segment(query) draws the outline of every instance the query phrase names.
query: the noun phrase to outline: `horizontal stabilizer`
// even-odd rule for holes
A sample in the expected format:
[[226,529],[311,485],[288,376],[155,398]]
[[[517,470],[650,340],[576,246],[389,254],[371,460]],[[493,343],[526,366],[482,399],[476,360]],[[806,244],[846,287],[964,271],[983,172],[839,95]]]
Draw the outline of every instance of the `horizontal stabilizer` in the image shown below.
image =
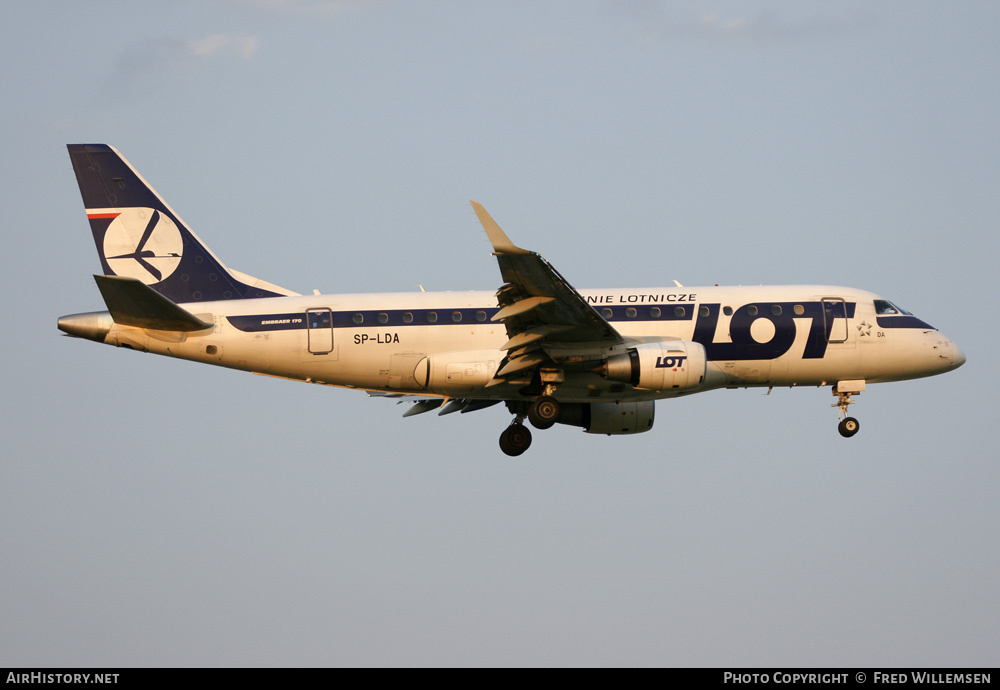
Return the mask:
[[157,330],[190,332],[212,328],[214,324],[204,322],[136,278],[116,276],[94,275],[95,279],[114,322],[121,325]]

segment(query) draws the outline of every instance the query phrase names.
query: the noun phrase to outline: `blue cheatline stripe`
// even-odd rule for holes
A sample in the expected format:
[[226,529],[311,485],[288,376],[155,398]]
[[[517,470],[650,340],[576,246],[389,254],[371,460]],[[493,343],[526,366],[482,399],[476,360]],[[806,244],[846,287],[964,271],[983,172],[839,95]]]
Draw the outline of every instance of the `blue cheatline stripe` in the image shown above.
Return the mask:
[[[489,324],[499,308],[492,307],[480,309],[472,308],[448,309],[413,309],[332,311],[332,328],[392,327],[403,328],[408,326]],[[611,322],[668,322],[690,321],[700,316],[705,318],[718,317],[720,303],[704,304],[689,303],[685,304],[595,306],[594,310]],[[822,318],[823,308],[821,302],[756,302],[735,308],[734,317],[786,320],[792,318]],[[303,329],[307,327],[307,311],[286,313],[231,316],[227,317],[233,326],[244,332],[254,332]],[[879,325],[888,328],[932,328],[915,317],[893,316],[877,318]],[[329,327],[326,308],[321,306],[309,307],[308,317],[313,321],[312,327]],[[856,302],[844,303],[848,320],[855,318]],[[805,305],[803,314],[795,314],[794,307]],[[755,306],[757,313],[751,316],[748,309]],[[773,307],[780,307],[779,315],[771,312]],[[844,318],[843,314],[834,314],[835,318]]]
[[[400,328],[409,326],[486,325],[497,311],[497,307],[490,308],[365,310],[357,311],[332,311],[333,328],[395,327]],[[594,309],[610,321],[690,321],[697,313],[697,305],[687,304],[682,307],[675,304],[654,306],[632,306],[598,307]],[[226,317],[234,327],[245,332],[253,332],[302,329],[307,328],[306,311],[292,313],[233,316]],[[312,327],[329,327],[328,323],[320,322],[326,311],[309,312],[309,317],[315,322]],[[611,309],[611,317],[606,316],[605,309]],[[323,310],[322,305],[309,308]],[[354,321],[359,314],[362,323]],[[678,313],[675,309],[683,309],[683,313]]]

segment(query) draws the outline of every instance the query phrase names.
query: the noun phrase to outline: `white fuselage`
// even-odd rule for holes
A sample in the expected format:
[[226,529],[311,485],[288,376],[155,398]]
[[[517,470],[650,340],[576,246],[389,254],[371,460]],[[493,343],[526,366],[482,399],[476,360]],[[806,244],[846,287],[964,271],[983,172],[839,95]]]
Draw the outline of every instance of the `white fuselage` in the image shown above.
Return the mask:
[[[318,295],[192,303],[181,306],[215,327],[187,334],[135,328],[107,322],[106,343],[211,364],[316,383],[369,390],[472,399],[517,399],[516,382],[489,385],[504,359],[508,336],[503,323],[490,321],[498,308],[493,291],[460,292]],[[961,351],[940,332],[906,313],[876,314],[877,295],[852,288],[807,285],[795,286],[719,287],[579,290],[583,296],[630,344],[657,341],[694,341],[706,347],[708,375],[696,391],[644,390],[607,380],[582,364],[559,388],[559,399],[568,402],[656,399],[721,387],[825,385],[847,380],[886,382],[929,376],[954,369],[965,361]],[[612,353],[595,350],[594,363]]]

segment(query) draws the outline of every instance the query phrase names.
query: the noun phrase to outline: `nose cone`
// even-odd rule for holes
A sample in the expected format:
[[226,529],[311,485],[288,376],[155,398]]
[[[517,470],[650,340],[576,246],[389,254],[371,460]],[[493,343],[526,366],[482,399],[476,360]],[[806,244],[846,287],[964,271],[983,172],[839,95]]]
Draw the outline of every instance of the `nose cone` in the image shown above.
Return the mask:
[[68,315],[58,318],[58,328],[68,335],[92,340],[97,342],[104,343],[105,339],[113,324],[113,320],[108,312],[92,312]]
[[951,340],[940,334],[940,341],[934,345],[935,352],[939,359],[943,371],[950,371],[956,369],[961,366],[966,362],[966,357],[959,347]]

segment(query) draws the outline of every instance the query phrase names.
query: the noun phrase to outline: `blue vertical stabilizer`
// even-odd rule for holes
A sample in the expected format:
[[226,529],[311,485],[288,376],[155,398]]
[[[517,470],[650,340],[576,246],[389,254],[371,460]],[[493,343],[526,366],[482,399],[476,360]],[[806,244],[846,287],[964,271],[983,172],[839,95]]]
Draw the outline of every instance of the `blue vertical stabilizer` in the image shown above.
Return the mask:
[[105,275],[134,278],[176,303],[182,303],[294,295],[295,293],[227,268],[113,147],[102,144],[67,145]]

